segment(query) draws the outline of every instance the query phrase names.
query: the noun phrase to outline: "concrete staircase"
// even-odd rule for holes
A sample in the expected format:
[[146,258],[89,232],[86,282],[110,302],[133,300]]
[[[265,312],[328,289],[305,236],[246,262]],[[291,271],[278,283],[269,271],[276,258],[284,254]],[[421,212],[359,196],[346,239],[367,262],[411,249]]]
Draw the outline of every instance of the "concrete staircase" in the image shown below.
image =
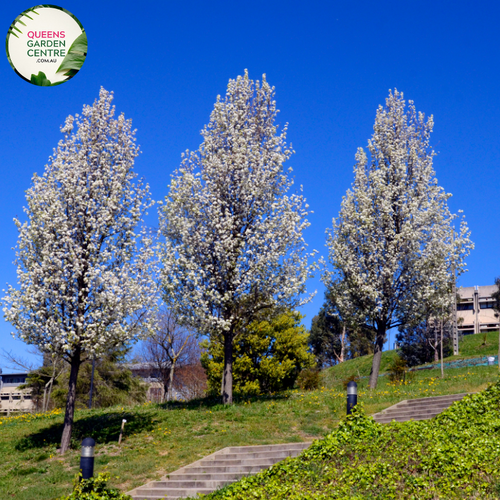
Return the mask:
[[379,413],[373,415],[373,418],[379,423],[389,423],[394,420],[398,422],[402,422],[410,420],[423,420],[430,419],[437,415],[449,407],[453,403],[462,399],[466,394],[451,395],[422,398],[402,401],[386,409]]
[[195,497],[199,493],[206,494],[238,480],[244,476],[251,475],[263,470],[288,457],[294,457],[311,444],[310,442],[272,445],[230,447],[223,449],[167,475],[159,481],[154,481],[133,490],[127,493],[135,500],[178,499],[176,498]]

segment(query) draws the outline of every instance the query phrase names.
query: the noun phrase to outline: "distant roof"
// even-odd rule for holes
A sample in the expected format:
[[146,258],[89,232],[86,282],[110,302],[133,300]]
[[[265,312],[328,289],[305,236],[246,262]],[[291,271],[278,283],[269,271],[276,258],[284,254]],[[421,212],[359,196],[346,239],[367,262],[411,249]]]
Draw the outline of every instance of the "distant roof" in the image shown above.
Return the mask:
[[14,376],[28,376],[28,372],[9,373],[3,373],[1,369],[0,370],[0,375],[1,377]]
[[[478,286],[479,298],[490,298],[494,292],[498,291],[498,287],[495,285],[487,285],[483,286]],[[476,287],[464,287],[457,290],[461,298],[472,298]]]
[[123,366],[128,369],[132,371],[136,370],[140,370],[155,369],[157,365],[154,363],[148,362],[144,362],[142,363],[124,363]]

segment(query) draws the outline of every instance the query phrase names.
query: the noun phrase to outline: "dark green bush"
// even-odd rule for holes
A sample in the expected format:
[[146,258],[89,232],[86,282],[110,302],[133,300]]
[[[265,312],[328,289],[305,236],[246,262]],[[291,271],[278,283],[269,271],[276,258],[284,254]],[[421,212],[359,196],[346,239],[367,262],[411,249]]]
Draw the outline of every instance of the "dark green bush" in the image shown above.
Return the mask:
[[298,387],[302,390],[314,390],[318,389],[320,382],[320,375],[318,370],[314,369],[305,369],[300,372],[297,379],[297,383]]
[[402,384],[411,382],[413,380],[415,373],[409,371],[406,359],[399,356],[395,356],[392,361],[388,368],[388,377],[390,381],[396,384]]
[[361,378],[357,375],[351,374],[353,375],[351,375],[342,381],[343,387],[345,391],[349,382],[353,381],[357,383],[360,379]]

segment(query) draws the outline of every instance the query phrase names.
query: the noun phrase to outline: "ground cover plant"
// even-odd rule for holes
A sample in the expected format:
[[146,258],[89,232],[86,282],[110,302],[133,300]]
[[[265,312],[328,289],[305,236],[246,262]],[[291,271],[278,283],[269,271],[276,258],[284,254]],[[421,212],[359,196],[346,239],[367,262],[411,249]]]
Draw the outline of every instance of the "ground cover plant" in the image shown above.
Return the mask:
[[107,482],[109,479],[109,473],[102,474],[102,473],[87,479],[82,479],[82,475],[80,474],[75,478],[73,491],[69,495],[57,500],[132,500],[132,497],[123,493],[116,489],[107,487]]
[[337,429],[321,440],[316,441],[297,458],[286,460],[255,476],[247,478],[203,498],[210,500],[241,500],[249,498],[262,500],[295,499],[409,499],[468,498],[497,499],[500,495],[500,380],[482,392],[469,395],[432,420],[380,425],[368,416],[361,406],[341,422]]
[[[116,407],[98,410],[77,410],[71,449],[63,457],[56,453],[62,431],[63,415],[62,409],[42,414],[24,414],[0,419],[0,453],[2,464],[0,471],[0,498],[23,500],[51,500],[71,493],[74,476],[78,473],[81,440],[88,435],[97,441],[95,474],[108,471],[111,476],[109,485],[125,492],[150,480],[156,480],[168,473],[227,446],[308,441],[326,436],[337,427],[341,418],[345,415],[346,395],[342,380],[361,369],[363,358],[357,358],[322,373],[319,390],[295,390],[273,395],[237,400],[233,406],[225,406],[209,399],[160,405],[148,404],[132,407]],[[489,383],[498,380],[498,366],[479,366],[445,371],[445,379],[441,379],[439,369],[418,371],[410,384],[392,384],[387,376],[381,377],[376,391],[370,391],[367,378],[358,379],[359,401],[364,403],[366,415],[372,414],[405,399],[454,393],[475,392],[485,389]],[[117,444],[121,423],[124,417],[127,421],[122,446]],[[386,354],[391,358],[396,353],[390,352]]]

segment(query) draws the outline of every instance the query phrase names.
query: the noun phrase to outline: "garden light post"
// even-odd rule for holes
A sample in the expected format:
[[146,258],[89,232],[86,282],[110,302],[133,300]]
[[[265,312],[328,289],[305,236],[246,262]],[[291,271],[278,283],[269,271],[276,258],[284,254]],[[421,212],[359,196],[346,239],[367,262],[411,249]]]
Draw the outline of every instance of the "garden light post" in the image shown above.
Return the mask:
[[89,479],[93,476],[94,466],[94,458],[95,440],[89,437],[82,440],[80,467],[82,474],[82,479]]
[[350,381],[347,386],[347,415],[351,414],[352,410],[357,403],[357,386],[356,382],[352,381]]

